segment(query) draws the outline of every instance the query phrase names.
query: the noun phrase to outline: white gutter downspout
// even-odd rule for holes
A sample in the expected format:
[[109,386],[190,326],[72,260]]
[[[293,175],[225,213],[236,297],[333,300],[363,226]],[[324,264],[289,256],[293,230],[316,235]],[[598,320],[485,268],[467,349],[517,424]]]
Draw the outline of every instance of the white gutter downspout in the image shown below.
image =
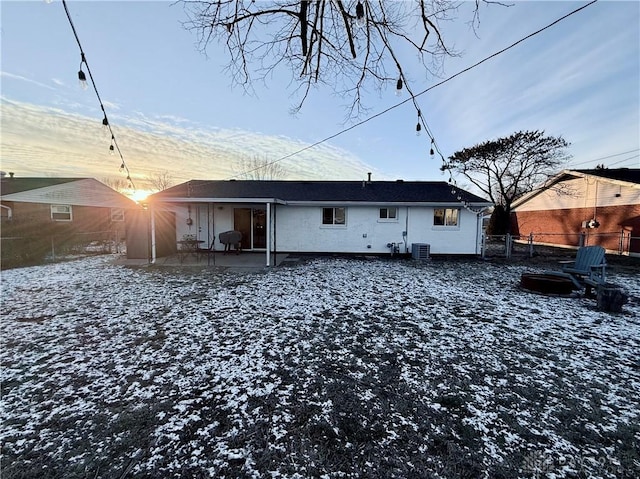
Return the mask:
[[403,238],[405,245],[405,254],[409,252],[409,242],[408,244],[409,236],[408,234],[409,230],[409,220],[410,208],[408,205],[406,208],[405,229],[405,234]]
[[267,217],[266,226],[266,239],[267,237],[266,246],[266,266],[269,267],[271,266],[271,224],[272,220],[271,215],[271,203],[266,203],[266,219]]
[[12,218],[12,209],[9,207],[5,205],[0,205],[0,207],[6,209],[8,211],[7,216],[7,217],[10,221]]
[[156,242],[155,219],[154,210],[151,206],[151,264],[155,264],[156,262],[157,257],[156,248]]

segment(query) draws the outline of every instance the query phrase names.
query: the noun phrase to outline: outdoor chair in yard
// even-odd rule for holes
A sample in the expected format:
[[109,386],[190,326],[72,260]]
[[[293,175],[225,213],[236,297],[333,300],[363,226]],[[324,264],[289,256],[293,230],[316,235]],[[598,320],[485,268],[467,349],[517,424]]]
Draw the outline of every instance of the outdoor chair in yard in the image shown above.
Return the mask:
[[606,283],[606,267],[605,250],[600,246],[585,246],[578,249],[575,261],[563,262],[562,273],[555,273],[559,276],[563,276],[571,279],[577,289],[586,288],[587,293],[591,293],[591,288]]

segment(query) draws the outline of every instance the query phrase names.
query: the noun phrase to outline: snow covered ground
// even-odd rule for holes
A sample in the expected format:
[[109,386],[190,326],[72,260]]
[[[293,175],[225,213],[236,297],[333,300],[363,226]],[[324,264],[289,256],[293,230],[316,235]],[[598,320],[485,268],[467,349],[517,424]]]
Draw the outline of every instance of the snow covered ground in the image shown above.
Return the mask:
[[631,268],[612,268],[610,280],[626,287],[631,299],[620,315],[597,311],[593,299],[538,296],[517,289],[521,272],[547,270],[548,265],[498,264],[469,260],[416,263],[408,260],[319,258],[259,272],[239,272],[204,268],[130,268],[113,264],[113,255],[2,272],[2,429],[2,478],[365,478],[476,477],[499,478],[640,477],[640,275]]

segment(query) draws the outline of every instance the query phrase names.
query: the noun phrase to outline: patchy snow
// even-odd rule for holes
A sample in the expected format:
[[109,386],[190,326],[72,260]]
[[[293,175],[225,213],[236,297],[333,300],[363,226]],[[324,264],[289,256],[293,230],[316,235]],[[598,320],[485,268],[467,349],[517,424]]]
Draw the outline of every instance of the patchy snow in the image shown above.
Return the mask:
[[263,271],[242,273],[208,268],[130,268],[113,264],[111,255],[2,272],[2,429],[3,477],[118,477],[127,469],[131,477],[294,478],[389,477],[639,477],[640,471],[640,277],[631,267],[611,270],[611,280],[625,287],[631,299],[620,315],[597,311],[593,299],[541,296],[517,289],[521,272],[542,272],[548,265],[498,264],[469,260],[427,262],[321,258]]

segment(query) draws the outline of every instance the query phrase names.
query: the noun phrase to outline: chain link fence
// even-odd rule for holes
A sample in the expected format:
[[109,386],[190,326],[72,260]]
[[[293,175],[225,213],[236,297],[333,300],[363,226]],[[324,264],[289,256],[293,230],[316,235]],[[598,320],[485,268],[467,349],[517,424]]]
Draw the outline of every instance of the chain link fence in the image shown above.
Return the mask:
[[78,232],[71,234],[66,234],[35,236],[8,236],[0,238],[1,265],[2,269],[40,264],[57,261],[70,256],[103,254],[126,253],[126,247],[118,231],[108,230],[104,231]]
[[532,257],[540,253],[549,254],[555,250],[559,255],[571,249],[575,250],[581,246],[598,245],[604,246],[608,253],[622,255],[640,257],[640,237],[634,237],[630,232],[622,231],[618,233],[531,233],[527,235],[483,235],[481,249],[482,258],[491,258]]

